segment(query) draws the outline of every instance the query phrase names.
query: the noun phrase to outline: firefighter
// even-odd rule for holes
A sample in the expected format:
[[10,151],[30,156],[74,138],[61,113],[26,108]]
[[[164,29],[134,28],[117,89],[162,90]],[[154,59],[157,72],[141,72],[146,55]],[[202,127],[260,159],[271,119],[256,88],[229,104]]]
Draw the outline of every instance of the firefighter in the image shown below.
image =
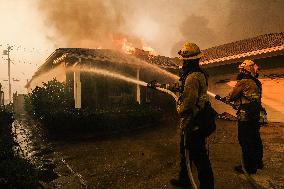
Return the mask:
[[[195,123],[195,118],[199,111],[204,107],[206,102],[208,102],[207,90],[208,86],[207,78],[207,74],[200,68],[199,64],[200,58],[204,55],[196,44],[187,42],[178,53],[180,58],[183,62],[183,64],[180,76],[179,83],[162,85],[158,84],[154,86],[163,87],[175,92],[180,92],[180,97],[177,103],[177,110],[180,117],[180,164],[179,177],[170,181],[171,184],[178,187],[187,188],[191,188],[191,185],[186,164],[185,149],[188,149],[190,159],[195,165],[197,169],[200,186],[200,189],[214,189],[214,179],[210,161],[207,153],[205,141],[206,138],[198,133],[199,128]],[[184,140],[186,136],[186,142]]]
[[[259,121],[260,117],[260,112],[262,107],[261,104],[262,86],[261,82],[257,79],[258,75],[258,66],[251,60],[244,60],[239,66],[240,72],[237,77],[237,83],[230,93],[223,99],[227,102],[232,102],[237,107],[238,129],[238,138],[242,151],[243,164],[246,171],[250,174],[255,174],[257,171],[257,169],[263,169],[263,148],[262,141],[260,135],[260,125]],[[238,173],[243,173],[242,167],[243,166],[239,165],[234,168]]]

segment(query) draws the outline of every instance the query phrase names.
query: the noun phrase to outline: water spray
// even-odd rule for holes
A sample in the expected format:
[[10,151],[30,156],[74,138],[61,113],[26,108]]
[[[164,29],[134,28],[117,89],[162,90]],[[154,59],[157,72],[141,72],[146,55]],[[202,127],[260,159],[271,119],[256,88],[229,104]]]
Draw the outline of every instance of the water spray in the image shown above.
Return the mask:
[[207,94],[212,97],[215,98],[216,96],[217,95],[209,91],[207,91]]
[[93,73],[99,75],[110,77],[116,79],[125,81],[130,83],[137,84],[143,86],[147,86],[147,83],[143,81],[137,80],[137,79],[126,76],[121,73],[111,71],[104,69],[92,67],[82,66],[78,67],[72,67],[67,70],[73,71],[77,71]]
[[[111,71],[104,69],[92,67],[83,66],[77,67],[74,66],[70,68],[67,68],[71,71],[76,71],[87,72],[110,77],[116,79],[125,81],[131,83],[136,84],[147,87],[148,85],[149,84],[145,82],[128,76],[126,76],[121,73]],[[157,87],[155,89],[163,93],[169,94],[171,96],[176,100],[174,101],[178,101],[178,98],[176,94],[175,94],[171,91],[163,88]]]
[[[67,68],[71,71],[76,71],[87,72],[96,74],[109,77],[116,79],[125,81],[130,83],[137,84],[141,86],[145,86],[146,87],[150,85],[144,81],[138,80],[136,78],[132,78],[121,73],[115,72],[100,68],[84,66],[79,66],[81,67],[72,66],[74,67]],[[178,96],[173,92],[167,89],[159,87],[152,87],[155,89],[163,93],[169,94],[169,95],[173,97],[176,102],[178,101]],[[212,97],[215,98],[216,96],[217,95],[209,91],[207,91],[207,94]]]

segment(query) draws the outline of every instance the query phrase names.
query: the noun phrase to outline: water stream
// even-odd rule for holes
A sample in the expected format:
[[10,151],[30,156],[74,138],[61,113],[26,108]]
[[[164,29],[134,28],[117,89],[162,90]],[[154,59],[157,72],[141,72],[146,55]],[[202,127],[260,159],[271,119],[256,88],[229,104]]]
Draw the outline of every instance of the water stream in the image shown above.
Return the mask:
[[71,68],[67,71],[75,71],[86,72],[96,74],[98,75],[110,77],[116,79],[125,81],[130,83],[137,84],[143,86],[147,86],[147,83],[143,81],[137,80],[136,78],[132,78],[127,76],[124,74],[107,70],[105,69],[97,68],[93,66],[91,67],[85,66],[81,66],[79,67]]
[[[86,72],[109,77],[116,79],[125,81],[131,83],[136,84],[147,87],[147,83],[143,81],[139,80],[135,79],[137,78],[132,78],[121,73],[111,71],[104,69],[93,67],[83,66],[79,66],[81,67],[72,67],[67,70],[74,71]],[[168,94],[171,96],[177,101],[178,99],[177,95],[171,91],[163,88],[157,87],[156,89],[161,92]]]

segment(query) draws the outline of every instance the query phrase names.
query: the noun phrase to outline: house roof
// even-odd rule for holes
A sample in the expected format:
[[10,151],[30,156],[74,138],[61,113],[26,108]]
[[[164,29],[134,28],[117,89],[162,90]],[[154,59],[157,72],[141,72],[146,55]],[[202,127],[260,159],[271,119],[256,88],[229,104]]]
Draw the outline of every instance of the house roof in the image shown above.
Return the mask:
[[[32,77],[32,79],[27,83],[25,87],[28,88],[33,80],[38,76],[57,66],[59,64],[64,62],[65,63],[69,66],[74,64],[80,60],[84,60],[98,61],[121,62],[128,63],[130,62],[137,61],[137,58],[133,56],[122,53],[114,50],[106,49],[97,49],[77,48],[59,48],[54,51],[38,69]],[[84,61],[82,62],[84,65]]]
[[[245,59],[251,58],[252,59],[260,58],[282,54],[284,54],[284,33],[282,32],[280,33],[267,34],[251,38],[242,40],[222,45],[206,49],[201,51],[205,54],[204,55],[201,60],[201,64],[205,67],[212,67],[217,66],[222,64],[226,64],[243,61]],[[135,56],[144,60],[160,66],[160,67],[178,69],[178,66],[182,63],[176,58],[172,58],[161,56],[150,56],[149,52],[137,49],[135,52]]]
[[[252,59],[262,58],[282,54],[284,54],[284,33],[277,33],[267,34],[230,43],[210,48],[203,50],[204,56],[201,60],[201,64],[205,67],[213,67],[224,64],[228,64],[242,61],[249,58]],[[125,61],[131,57],[131,56],[112,50],[106,49],[98,49],[76,48],[59,48],[54,51],[46,60],[44,64],[39,68],[30,81],[25,87],[28,87],[33,78],[50,69],[66,59],[70,59],[74,58],[78,61],[78,58],[94,60],[106,60],[111,61],[114,59],[121,61]],[[159,55],[157,56],[152,55],[147,51],[136,49],[133,55],[138,58],[153,64],[155,64],[165,69],[178,69],[181,63],[178,58],[171,58]]]
[[284,33],[283,32],[279,33],[275,33],[262,35],[255,37],[234,42],[214,47],[206,49],[202,51],[205,55],[201,60],[203,65],[212,66],[217,66],[217,65],[230,63],[242,61],[249,58],[254,59],[267,57],[282,54],[284,54]]

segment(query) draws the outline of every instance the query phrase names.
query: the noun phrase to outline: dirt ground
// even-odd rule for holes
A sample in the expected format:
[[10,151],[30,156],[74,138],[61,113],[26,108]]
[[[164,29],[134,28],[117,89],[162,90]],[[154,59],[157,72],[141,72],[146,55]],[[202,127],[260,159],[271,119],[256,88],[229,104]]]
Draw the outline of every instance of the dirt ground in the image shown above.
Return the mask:
[[[55,153],[50,155],[56,165],[55,172],[60,176],[45,186],[48,188],[109,188],[116,189],[120,188],[135,189],[144,189],[175,188],[169,185],[169,180],[178,175],[179,161],[179,134],[176,124],[176,120],[168,118],[161,124],[141,130],[134,131],[130,133],[114,134],[108,136],[96,137],[83,137],[65,138],[64,140],[53,142],[55,146]],[[217,120],[217,131],[209,138],[208,143],[210,156],[215,178],[215,189],[229,189],[252,188],[243,175],[236,174],[233,170],[233,166],[240,163],[240,149],[237,141],[235,121]],[[274,123],[260,129],[264,144],[264,160],[265,168],[252,177],[264,188],[279,189],[284,188],[284,124]]]

